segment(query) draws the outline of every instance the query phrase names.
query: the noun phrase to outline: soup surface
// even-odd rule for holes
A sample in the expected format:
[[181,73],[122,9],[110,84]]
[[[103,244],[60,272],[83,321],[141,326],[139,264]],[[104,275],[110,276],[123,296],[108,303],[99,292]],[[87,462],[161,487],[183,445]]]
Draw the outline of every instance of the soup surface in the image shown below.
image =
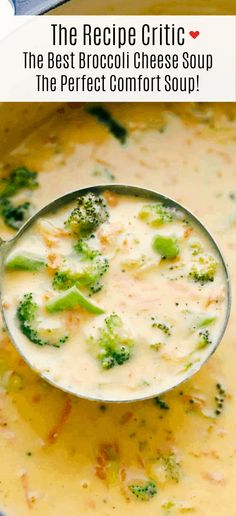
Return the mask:
[[[61,392],[39,378],[25,363],[12,345],[3,329],[0,347],[0,440],[1,456],[0,487],[0,510],[8,516],[25,516],[29,514],[53,516],[64,513],[70,516],[96,513],[106,516],[114,514],[157,515],[205,514],[225,516],[235,516],[235,486],[236,464],[235,430],[236,390],[235,367],[235,315],[233,307],[230,323],[219,349],[193,378],[167,394],[148,401],[116,405],[80,400]],[[12,237],[24,218],[41,206],[67,191],[99,183],[117,182],[153,188],[177,200],[195,213],[214,234],[229,264],[234,289],[235,275],[235,227],[236,201],[235,180],[236,160],[235,117],[233,106],[195,105],[164,106],[147,104],[109,105],[105,108],[111,113],[109,126],[102,124],[97,115],[82,106],[62,106],[40,125],[13,150],[1,157],[1,174],[5,179],[1,186],[1,234],[4,239]],[[103,276],[104,288],[91,298],[101,307],[110,270]],[[48,349],[56,353],[66,349],[69,340],[59,349]],[[118,366],[105,372],[118,371]],[[16,277],[22,273],[8,272]]]
[[181,382],[189,373],[194,371],[212,351],[223,328],[227,303],[227,290],[223,267],[210,239],[184,212],[161,202],[128,195],[124,195],[108,190],[101,194],[88,193],[80,196],[77,201],[39,219],[16,244],[7,259],[3,290],[3,302],[8,326],[17,345],[34,369],[42,373],[44,377],[70,391],[97,399],[122,400],[146,397],[157,394]]

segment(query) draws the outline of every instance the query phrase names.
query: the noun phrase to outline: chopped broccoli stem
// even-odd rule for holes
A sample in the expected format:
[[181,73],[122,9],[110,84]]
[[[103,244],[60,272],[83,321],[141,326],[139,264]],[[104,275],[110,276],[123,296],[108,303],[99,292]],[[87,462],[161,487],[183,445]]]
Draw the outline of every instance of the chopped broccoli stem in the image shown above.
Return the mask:
[[153,240],[152,246],[154,251],[158,252],[164,260],[165,259],[173,259],[177,257],[179,253],[179,247],[177,238],[174,236],[172,236],[156,235]]
[[146,205],[144,206],[139,213],[139,218],[148,224],[154,227],[157,227],[163,224],[172,222],[174,218],[175,210],[166,206],[163,205],[165,204],[159,203],[154,203],[156,204],[152,204]]
[[203,254],[198,255],[198,259],[196,263],[192,266],[188,275],[190,279],[203,285],[208,282],[213,282],[217,269],[217,263],[213,256],[207,253]]
[[145,481],[139,482],[134,484],[130,484],[129,487],[130,491],[140,500],[143,501],[148,501],[154,496],[157,494],[157,487],[155,482],[151,481],[143,482]]
[[95,230],[103,223],[107,221],[109,216],[108,211],[107,205],[105,200],[102,196],[93,194],[94,193],[89,193],[85,195],[78,198],[77,203],[77,207],[73,209],[68,219],[65,223],[66,227],[72,231],[75,235],[80,236],[86,236],[90,235]]
[[119,140],[121,144],[125,144],[127,137],[127,129],[123,127],[120,123],[116,121],[104,107],[99,105],[97,106],[91,106],[87,108],[87,112],[93,116],[97,118],[97,120],[105,126],[107,127],[107,128],[114,137]]
[[100,314],[104,313],[104,310],[96,304],[92,302],[80,292],[80,290],[75,286],[72,287],[61,294],[53,298],[47,302],[46,307],[48,311],[52,313],[65,310],[69,310],[77,307],[81,307],[87,310],[88,312],[96,314]]
[[113,313],[105,319],[105,326],[99,329],[99,333],[98,338],[90,337],[87,342],[92,352],[93,351],[104,369],[109,369],[117,365],[121,365],[125,362],[130,359],[134,342],[132,338],[126,334],[123,327],[123,323],[120,317],[117,314]]
[[15,169],[9,174],[9,176],[1,181],[0,192],[0,199],[12,197],[14,195],[19,191],[23,189],[36,189],[39,185],[37,179],[37,173],[29,170],[28,168],[22,166]]
[[202,314],[198,314],[196,318],[196,322],[195,324],[196,328],[202,328],[211,324],[216,320],[216,315],[214,314],[209,313],[209,314],[204,313]]
[[50,345],[54,347],[60,347],[60,345],[66,342],[69,337],[66,335],[60,338],[56,342],[51,342],[47,340],[40,337],[40,332],[37,331],[37,327],[35,327],[35,323],[37,323],[37,317],[38,307],[37,303],[33,301],[32,293],[24,295],[18,306],[17,311],[17,316],[19,323],[21,332],[33,343],[40,346]]
[[6,225],[13,229],[18,230],[23,224],[29,216],[30,203],[27,202],[14,206],[9,199],[5,198],[1,199],[0,196],[0,212],[3,219]]
[[18,254],[20,255],[15,255],[6,261],[6,269],[9,270],[18,271],[22,271],[37,272],[45,268],[46,264],[45,260],[42,258],[38,256],[34,256],[29,254]]

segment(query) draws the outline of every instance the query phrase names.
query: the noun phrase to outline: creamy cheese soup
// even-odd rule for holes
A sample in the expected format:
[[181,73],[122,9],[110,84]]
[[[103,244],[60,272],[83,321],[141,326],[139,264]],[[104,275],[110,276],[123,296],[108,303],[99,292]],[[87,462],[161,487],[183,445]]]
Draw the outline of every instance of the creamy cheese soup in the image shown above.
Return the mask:
[[[199,372],[186,382],[168,393],[149,400],[123,404],[108,404],[83,400],[62,392],[41,379],[24,361],[11,343],[6,332],[1,327],[0,358],[0,512],[7,516],[54,516],[64,514],[68,516],[92,515],[179,516],[186,514],[201,516],[235,516],[236,444],[235,440],[236,386],[235,307],[233,306],[228,328],[220,346]],[[6,180],[0,185],[1,199],[0,235],[6,239],[15,235],[14,228],[37,209],[64,193],[90,185],[114,182],[132,184],[157,190],[175,199],[195,213],[214,235],[229,265],[234,293],[236,277],[235,253],[236,187],[236,121],[234,104],[181,104],[176,105],[134,104],[110,104],[105,107],[110,115],[109,126],[103,124],[83,106],[59,106],[40,122],[41,106],[5,105],[1,117],[1,126],[4,122],[4,110],[11,114],[11,126],[5,128],[3,142],[18,120],[19,132],[13,136],[1,148],[1,176]],[[112,263],[101,279],[104,288],[91,295],[83,288],[90,300],[107,310],[106,314],[84,314],[83,326],[87,336],[97,336],[104,320],[116,306],[119,294],[127,302],[125,277],[137,285],[140,280],[134,279],[131,271],[119,274],[123,285],[118,284],[116,296],[110,296],[110,306],[105,294],[117,262],[111,260],[112,251],[104,248],[100,252]],[[40,276],[43,291],[48,272],[42,270],[36,273],[9,271],[9,287],[15,307],[23,294],[32,291],[37,303]],[[69,339],[58,348],[36,346],[19,333],[20,344],[41,356],[52,354],[56,362],[74,342]],[[183,309],[181,292],[178,307],[162,298],[162,323],[173,325],[172,317],[177,318],[178,324],[192,324],[192,319],[179,319]],[[147,318],[148,343],[157,336],[164,348],[147,350],[160,364],[160,356],[176,337],[173,331],[170,337],[158,328],[152,328]],[[120,365],[101,371],[97,357],[85,351],[91,366],[100,374],[112,377],[132,366],[138,344],[134,343],[133,358]],[[189,280],[188,285],[203,302],[204,292],[220,286],[220,267],[214,281],[204,285],[199,292],[196,283]],[[219,317],[206,328],[213,342],[220,324],[220,313],[215,303],[203,310]],[[139,234],[167,232],[168,225],[153,229],[138,219]],[[36,255],[49,254],[45,243],[39,248],[38,240],[27,252]],[[67,327],[58,328],[58,317],[54,313],[55,323],[52,338],[63,338]],[[159,297],[157,285],[161,278],[150,273],[155,296]],[[183,340],[187,346],[195,346],[196,333],[189,330],[189,340]],[[119,314],[135,336],[136,326],[127,324],[127,308]],[[116,208],[109,206],[110,218],[119,216],[119,202]],[[158,306],[152,305],[149,314],[159,321]],[[147,293],[139,290],[139,303],[148,302]],[[62,293],[52,288],[48,279],[49,294],[55,296]],[[166,270],[171,265],[165,260],[157,266]],[[96,230],[101,234],[108,227],[105,223]],[[49,339],[48,326],[44,327],[44,339]],[[136,209],[136,202],[127,205],[126,210]],[[190,310],[199,311],[193,298]],[[17,282],[14,293],[11,286],[13,276]],[[52,315],[47,313],[47,325],[52,322]],[[93,332],[89,322],[92,318],[96,327]],[[60,324],[67,315],[60,311]],[[129,218],[122,216],[122,222],[125,226]],[[31,120],[32,108],[37,117]],[[214,253],[205,242],[207,252]],[[160,257],[151,250],[157,261]],[[27,136],[26,120],[30,128]],[[184,242],[187,247],[191,235]],[[173,287],[173,301],[177,294]],[[75,325],[74,314],[70,325]]]
[[94,398],[110,400],[123,400],[146,397],[163,391],[177,384],[202,363],[215,347],[224,323],[227,304],[227,291],[224,271],[220,259],[208,238],[184,212],[165,203],[117,193],[108,190],[100,195],[92,192],[80,196],[76,202],[38,220],[15,245],[6,261],[3,289],[3,303],[7,324],[18,347],[36,371],[43,373],[44,377],[70,391]]

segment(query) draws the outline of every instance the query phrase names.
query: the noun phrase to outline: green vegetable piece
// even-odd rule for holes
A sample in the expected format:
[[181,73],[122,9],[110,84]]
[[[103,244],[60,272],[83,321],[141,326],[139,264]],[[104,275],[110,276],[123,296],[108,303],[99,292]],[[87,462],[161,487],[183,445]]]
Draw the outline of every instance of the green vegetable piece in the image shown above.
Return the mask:
[[163,398],[159,396],[158,395],[155,399],[154,397],[154,402],[160,409],[165,410],[169,410],[170,408],[169,406]]
[[6,198],[0,198],[0,212],[5,224],[9,227],[16,230],[20,229],[20,228],[27,219],[29,217],[30,203],[28,202],[14,206],[10,200]]
[[74,286],[47,302],[46,307],[48,311],[52,313],[65,310],[69,310],[79,306],[85,309],[89,312],[96,314],[101,314],[105,312],[103,309],[96,304],[92,302],[80,292],[80,290],[75,286]]
[[209,313],[208,315],[204,314],[198,315],[196,319],[196,327],[198,328],[202,328],[211,324],[216,320],[216,315],[212,314]]
[[93,194],[94,193],[89,193],[83,196],[82,196],[77,199],[77,207],[73,209],[68,219],[65,223],[65,226],[72,231],[75,235],[80,236],[89,236],[95,230],[103,223],[107,221],[109,216],[107,205],[105,200],[102,196]]
[[0,194],[1,199],[10,197],[14,195],[19,191],[23,189],[36,189],[39,185],[37,179],[37,173],[29,170],[27,167],[21,167],[14,169],[9,175],[9,176],[1,181]]
[[80,238],[76,243],[74,246],[75,251],[76,251],[79,256],[81,261],[88,260],[92,260],[98,256],[102,255],[101,254],[98,250],[93,248],[89,245],[88,240],[84,238]]
[[22,271],[37,272],[43,269],[46,265],[46,263],[44,259],[36,256],[24,254],[20,254],[14,256],[7,261],[6,265],[6,269],[9,270],[18,271]]
[[90,337],[87,342],[92,352],[100,362],[104,370],[105,369],[109,369],[117,365],[121,365],[125,362],[130,359],[134,342],[132,338],[127,334],[123,326],[123,322],[117,314],[113,313],[106,318],[104,327],[99,328],[98,338]]
[[198,255],[198,259],[191,268],[189,274],[188,273],[189,278],[196,282],[198,282],[202,285],[209,282],[213,282],[217,269],[218,264],[212,255],[207,253],[203,253],[205,254]]
[[6,388],[8,392],[16,392],[22,389],[23,387],[23,381],[22,376],[17,373],[13,372],[9,377],[8,381],[7,382]]
[[3,179],[0,183],[0,213],[6,225],[17,231],[29,216],[30,204],[29,202],[25,202],[21,204],[15,205],[11,202],[9,198],[13,196],[23,189],[27,189],[29,190],[33,189],[38,188],[37,173],[29,170],[25,167],[18,167],[11,172],[8,177]]
[[174,236],[166,236],[158,234],[154,237],[152,246],[154,251],[158,252],[160,254],[163,259],[174,259],[179,253],[179,247],[177,238]]
[[53,278],[52,285],[55,290],[63,291],[68,289],[75,285],[79,288],[81,286],[85,286],[94,294],[101,290],[103,285],[102,284],[101,279],[107,271],[109,267],[109,264],[107,258],[103,256],[98,250],[92,248],[85,239],[80,239],[74,246],[75,249],[83,266],[79,272],[73,272],[66,268],[66,264],[64,264],[64,270],[60,270],[56,272]]
[[134,484],[130,484],[129,487],[130,491],[140,500],[143,501],[148,501],[154,496],[157,494],[157,487],[155,482],[151,481],[143,482],[145,481],[139,482]]
[[111,116],[107,109],[106,109],[102,106],[96,105],[98,106],[91,106],[87,108],[87,112],[91,115],[95,117],[102,124],[107,127],[107,128],[114,137],[119,140],[121,144],[125,144],[127,137],[127,129],[125,128]]
[[60,347],[60,345],[66,342],[69,337],[66,335],[60,338],[56,342],[51,342],[45,339],[41,338],[40,334],[37,330],[37,319],[38,305],[33,299],[32,293],[24,295],[18,306],[17,311],[17,318],[19,322],[21,332],[33,343],[37,345],[42,346],[49,345],[55,347]]
[[165,207],[163,203],[156,203],[154,204],[145,205],[139,213],[139,218],[148,224],[154,227],[157,227],[163,224],[172,222],[174,218],[175,212],[175,210],[166,206]]
[[199,338],[198,345],[198,349],[203,349],[207,346],[211,344],[213,342],[210,339],[210,335],[208,330],[203,330],[199,332]]

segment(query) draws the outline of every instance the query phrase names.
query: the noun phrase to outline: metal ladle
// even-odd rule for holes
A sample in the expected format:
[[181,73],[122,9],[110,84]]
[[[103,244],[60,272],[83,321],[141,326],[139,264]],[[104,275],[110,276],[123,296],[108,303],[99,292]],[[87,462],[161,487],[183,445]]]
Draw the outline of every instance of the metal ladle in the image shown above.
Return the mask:
[[[108,191],[122,195],[134,196],[149,200],[163,203],[167,206],[181,211],[186,214],[187,218],[200,228],[210,242],[218,257],[221,263],[225,278],[226,294],[226,300],[227,306],[225,312],[225,320],[214,346],[209,348],[209,352],[204,360],[196,365],[195,368],[190,370],[185,376],[163,391],[159,391],[147,396],[129,399],[114,400],[101,397],[86,396],[84,393],[80,393],[71,389],[60,386],[60,384],[50,379],[43,373],[36,371],[40,376],[54,386],[79,397],[91,400],[104,402],[108,401],[129,402],[147,399],[164,393],[179,385],[188,379],[199,370],[218,346],[222,338],[226,328],[230,313],[231,301],[231,293],[229,276],[226,264],[219,248],[212,236],[203,224],[199,220],[196,216],[176,201],[164,195],[154,191],[136,186],[110,184],[106,185],[100,185],[83,188],[66,194],[56,199],[41,209],[26,222],[17,233],[15,237],[6,242],[2,240],[0,241],[1,275],[1,283],[3,278],[6,260],[9,253],[18,241],[33,224],[40,218],[47,214],[55,212],[61,207],[75,200],[79,197],[88,193],[101,194]],[[11,329],[6,322],[5,311],[3,306],[1,296],[1,309],[5,325],[8,333],[14,346],[31,368],[33,368],[27,356],[25,356],[22,350],[14,339]]]

